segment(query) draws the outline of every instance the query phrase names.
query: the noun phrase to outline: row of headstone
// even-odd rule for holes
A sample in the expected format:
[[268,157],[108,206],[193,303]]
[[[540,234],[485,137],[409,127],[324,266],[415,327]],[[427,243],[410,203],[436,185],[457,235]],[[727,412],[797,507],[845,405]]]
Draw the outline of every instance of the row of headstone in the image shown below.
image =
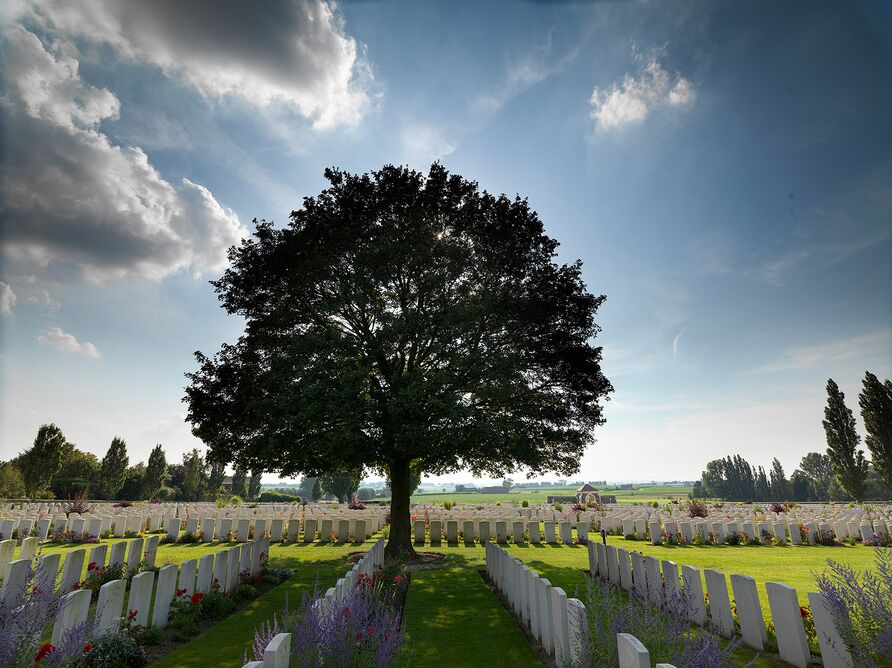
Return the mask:
[[334,586],[329,588],[322,597],[314,605],[321,606],[323,613],[328,611],[332,604],[338,600],[355,586],[359,575],[363,574],[371,578],[374,574],[376,568],[384,562],[384,553],[387,539],[381,536],[343,578],[339,578]]
[[[110,581],[100,587],[93,623],[94,634],[101,634],[116,629],[123,612],[135,613],[132,624],[164,628],[168,624],[170,608],[178,589],[182,596],[189,597],[198,592],[206,594],[217,585],[222,592],[233,592],[238,585],[240,572],[245,571],[253,574],[260,571],[264,555],[268,555],[269,541],[261,539],[186,561],[179,565],[167,565],[157,570],[145,570],[131,577],[128,596],[126,579]],[[52,632],[52,642],[56,643],[74,626],[88,623],[91,595],[90,589],[76,589],[63,596]]]
[[527,566],[494,543],[486,543],[486,563],[487,573],[495,588],[504,596],[508,609],[555,661],[556,665],[577,667],[582,665],[589,629],[585,606],[577,599],[568,597],[562,588],[554,586],[545,578],[541,577]]
[[[683,610],[689,621],[700,626],[709,625],[724,637],[729,638],[736,633],[726,576],[721,571],[706,569],[704,573],[710,610],[707,616],[702,578],[699,569],[688,566],[679,567],[676,563],[624,549],[601,543],[589,543],[588,550],[590,575],[609,582],[657,606],[668,605],[673,610]],[[796,590],[782,583],[767,582],[766,591],[781,658],[788,663],[799,668],[807,666],[811,658]],[[764,650],[767,637],[766,627],[755,580],[750,576],[734,574],[730,577],[743,643],[759,651]],[[808,597],[817,632],[823,664],[827,668],[851,668],[852,661],[834,625],[823,596],[819,593],[809,593]]]
[[[496,519],[492,521],[484,519],[472,520],[449,520],[443,521],[434,519],[429,521],[430,542],[432,546],[440,545],[445,537],[446,543],[455,544],[459,543],[459,529],[462,534],[461,539],[465,545],[472,546],[477,540],[482,544],[494,541],[499,544],[507,544],[509,537],[516,544],[523,544],[527,542],[538,544],[542,542],[553,544],[560,542],[570,544],[574,542],[573,526],[569,521],[559,522],[546,521],[541,523],[544,534],[540,530],[540,522],[536,521]],[[413,529],[414,545],[424,545],[427,540],[428,528],[424,520],[415,520]],[[586,522],[578,522],[576,526],[576,541],[581,544],[587,542],[591,526]]]

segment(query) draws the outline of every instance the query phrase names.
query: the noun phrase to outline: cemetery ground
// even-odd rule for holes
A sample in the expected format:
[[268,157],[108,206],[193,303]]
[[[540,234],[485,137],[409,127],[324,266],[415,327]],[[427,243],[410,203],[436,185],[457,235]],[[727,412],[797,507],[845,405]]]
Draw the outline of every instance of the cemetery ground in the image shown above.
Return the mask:
[[[418,550],[446,555],[441,567],[413,572],[404,611],[405,644],[401,654],[400,666],[531,666],[544,665],[518,624],[488,587],[481,574],[485,566],[484,546],[449,545],[444,542],[441,546],[417,546]],[[367,550],[375,542],[373,538],[361,544],[300,543],[271,545],[270,566],[286,566],[294,571],[294,576],[152,664],[158,666],[242,666],[242,652],[249,648],[256,627],[282,609],[287,598],[293,608],[303,594],[317,588],[324,590],[351,567],[351,553]],[[807,604],[806,592],[816,590],[814,575],[824,570],[828,558],[847,563],[860,570],[871,567],[875,550],[866,546],[796,546],[716,545],[694,546],[651,545],[649,541],[607,536],[608,544],[702,569],[711,568],[724,572],[751,575],[758,583],[763,613],[769,618],[764,582],[777,580],[795,587],[802,604]],[[588,563],[586,545],[510,543],[504,547],[516,558],[569,594],[582,596]],[[230,547],[230,542],[164,544],[158,547],[156,566],[176,564]],[[62,553],[89,546],[51,543],[42,546],[41,554]],[[753,665],[762,666],[784,665],[768,656]],[[741,659],[753,656],[750,650],[738,650]],[[107,539],[102,543],[114,543],[122,539]]]
[[[416,492],[412,497],[412,502],[418,504],[440,504],[451,501],[463,504],[520,504],[526,500],[530,505],[544,504],[549,496],[572,496],[576,491],[577,487],[544,487],[540,488],[516,488],[506,493],[488,494],[473,492],[456,493],[452,492]],[[601,488],[600,493],[616,497],[617,503],[628,504],[638,503],[645,504],[656,502],[663,506],[669,500],[686,501],[693,488],[669,485],[644,485],[632,490]]]

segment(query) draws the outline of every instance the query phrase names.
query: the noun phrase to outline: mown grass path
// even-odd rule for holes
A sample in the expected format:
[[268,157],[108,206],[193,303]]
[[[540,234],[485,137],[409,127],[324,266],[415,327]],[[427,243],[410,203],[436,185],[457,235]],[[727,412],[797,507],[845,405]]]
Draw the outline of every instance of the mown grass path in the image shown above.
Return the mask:
[[448,554],[444,567],[413,573],[404,612],[404,627],[406,640],[401,657],[401,666],[463,666],[487,668],[509,668],[542,665],[519,626],[489,589],[477,570],[477,562],[470,563],[458,554]]

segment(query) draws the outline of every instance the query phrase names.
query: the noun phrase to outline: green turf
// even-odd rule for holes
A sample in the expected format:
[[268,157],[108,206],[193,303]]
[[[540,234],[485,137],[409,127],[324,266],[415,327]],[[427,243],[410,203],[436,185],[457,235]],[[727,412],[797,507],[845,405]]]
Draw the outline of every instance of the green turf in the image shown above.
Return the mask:
[[449,553],[444,568],[413,573],[404,613],[406,640],[402,654],[401,666],[462,666],[488,668],[510,668],[518,666],[538,666],[542,665],[520,628],[501,603],[490,591],[478,572],[479,560],[469,562],[461,554]]
[[[485,554],[483,546],[426,546],[422,549],[448,555],[445,569],[415,573],[409,592],[405,620],[408,642],[402,665],[540,665],[515,622],[487,590],[477,571],[485,567]],[[369,548],[371,541],[361,545],[304,544],[271,546],[271,565],[285,565],[295,570],[297,575],[155,664],[162,666],[241,666],[242,652],[249,647],[255,627],[281,609],[287,592],[292,603],[316,585],[325,590],[349,569],[348,553]],[[770,615],[763,585],[768,581],[784,582],[796,588],[801,601],[807,602],[806,593],[817,590],[813,574],[824,569],[828,558],[850,564],[857,569],[871,568],[875,556],[872,547],[770,546],[656,546],[609,535],[609,544],[686,565],[754,576],[758,584],[764,615]],[[507,545],[508,551],[572,596],[583,596],[585,571],[588,567],[587,548],[576,545]],[[225,543],[160,546],[156,565],[179,562],[231,546]],[[81,546],[45,546],[41,552],[66,552]],[[773,665],[770,660],[762,660],[757,666]]]

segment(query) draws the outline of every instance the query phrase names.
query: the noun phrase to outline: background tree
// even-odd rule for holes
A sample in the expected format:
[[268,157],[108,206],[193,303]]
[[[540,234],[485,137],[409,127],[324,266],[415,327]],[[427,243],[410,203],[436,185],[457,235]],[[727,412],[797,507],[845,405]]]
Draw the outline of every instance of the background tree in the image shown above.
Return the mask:
[[157,444],[152,450],[148,459],[145,471],[144,487],[144,491],[147,498],[152,498],[156,496],[161,488],[165,486],[169,478],[168,466],[165,453],[161,444]]
[[72,447],[67,441],[59,427],[54,424],[43,424],[39,428],[32,447],[23,454],[20,459],[20,467],[24,482],[26,495],[30,497],[40,491],[49,487],[53,478],[61,468],[67,453]]
[[183,498],[187,501],[194,501],[202,499],[205,485],[205,463],[196,447],[189,452],[185,453],[183,457],[183,462],[184,472],[182,486]]
[[767,476],[763,467],[759,466],[756,474],[755,491],[755,500],[764,501],[770,500],[771,495],[771,491]]
[[98,458],[91,453],[84,452],[76,448],[72,448],[60,470],[53,478],[50,488],[57,499],[72,499],[76,493],[80,492],[90,496],[97,490],[100,479],[101,464]]
[[243,467],[236,465],[232,479],[232,494],[236,495],[244,499],[247,497],[247,470]]
[[355,494],[360,485],[362,473],[362,468],[351,471],[346,471],[319,476],[319,480],[323,492],[334,496],[342,503],[349,501]]
[[311,492],[310,497],[313,501],[318,501],[322,496],[322,491],[320,482],[318,477],[313,479],[313,484]]
[[206,492],[205,496],[207,500],[213,500],[220,493],[225,476],[225,464],[213,462],[210,467],[208,475]]
[[797,469],[791,476],[790,481],[792,500],[797,501],[805,501],[809,500],[812,489],[812,481],[801,470]]
[[545,235],[542,223],[524,199],[493,196],[436,163],[427,175],[392,166],[361,176],[330,169],[324,173],[331,186],[292,213],[290,226],[278,229],[266,221],[257,222],[255,235],[230,252],[232,265],[214,285],[225,309],[246,319],[245,332],[235,344],[225,344],[213,359],[197,352],[198,370],[188,375],[187,399],[193,431],[220,458],[290,476],[366,466],[390,475],[392,492],[388,556],[413,552],[409,514],[410,466],[434,475],[466,468],[476,475],[503,476],[521,468],[572,475],[603,417],[600,402],[612,389],[600,366],[602,349],[591,344],[599,329],[593,318],[604,298],[587,293],[579,264],[556,265],[557,242]]
[[772,467],[769,474],[772,500],[782,501],[790,498],[790,491],[783,467],[777,458],[773,458],[772,463]]
[[108,450],[102,460],[100,468],[100,477],[97,487],[98,498],[109,499],[114,499],[118,490],[122,487],[129,461],[124,440],[116,436],[112,441]]
[[317,479],[313,477],[303,476],[299,485],[298,494],[304,499],[312,499],[313,489]]
[[120,500],[124,499],[137,501],[146,499],[145,488],[145,479],[146,467],[141,461],[135,465],[127,468],[122,485],[115,495],[116,499]]
[[864,375],[862,391],[859,396],[859,403],[866,432],[865,444],[871,454],[872,466],[887,488],[892,488],[892,382],[888,379],[881,383],[877,377],[869,371]]
[[25,493],[25,483],[20,469],[10,462],[6,462],[0,465],[0,497],[5,498],[22,498]]
[[860,503],[864,499],[865,485],[868,467],[863,451],[857,448],[860,440],[855,427],[855,420],[851,410],[846,406],[844,394],[833,380],[829,379],[827,385],[828,400],[825,409],[825,418],[823,422],[828,447],[827,452],[839,483],[843,490]]
[[262,470],[254,470],[251,475],[248,487],[248,498],[252,500],[258,497],[262,488]]
[[510,491],[510,489],[514,486],[514,482],[511,478],[505,477],[502,481],[501,485]]
[[794,498],[794,500],[826,500],[842,498],[842,491],[836,482],[833,468],[830,458],[825,454],[817,452],[810,452],[801,458],[799,468],[800,472],[808,481],[808,489],[805,498]]

